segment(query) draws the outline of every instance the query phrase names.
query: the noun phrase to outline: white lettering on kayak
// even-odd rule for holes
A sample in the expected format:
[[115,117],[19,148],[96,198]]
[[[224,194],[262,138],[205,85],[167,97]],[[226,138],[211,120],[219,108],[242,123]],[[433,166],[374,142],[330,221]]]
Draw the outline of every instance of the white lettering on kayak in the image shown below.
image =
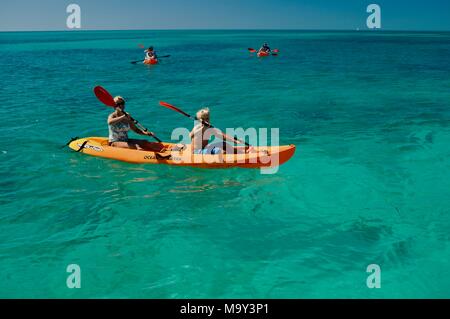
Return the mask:
[[[100,147],[87,144],[83,146],[85,147],[84,148],[93,150],[97,152],[103,152],[103,148]],[[78,147],[82,147],[82,144],[78,144]]]

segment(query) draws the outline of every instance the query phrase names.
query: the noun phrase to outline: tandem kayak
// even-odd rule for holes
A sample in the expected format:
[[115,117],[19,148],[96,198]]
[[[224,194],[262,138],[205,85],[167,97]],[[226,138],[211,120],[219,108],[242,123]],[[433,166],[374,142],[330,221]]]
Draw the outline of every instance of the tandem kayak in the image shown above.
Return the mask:
[[147,59],[142,63],[150,65],[154,65],[158,63],[158,59]]
[[212,155],[192,154],[190,145],[186,145],[182,151],[169,151],[172,147],[180,144],[164,143],[150,143],[152,151],[131,149],[112,147],[108,145],[108,139],[103,137],[89,137],[72,141],[69,145],[70,148],[78,152],[93,156],[116,160],[136,164],[164,164],[180,166],[187,166],[203,168],[229,168],[234,167],[251,168],[274,167],[281,165],[291,159],[294,154],[296,149],[295,145],[290,145],[274,147],[255,147],[254,152],[243,154],[222,154]]
[[266,57],[270,55],[270,53],[266,52],[261,51],[263,52],[258,52],[257,55],[259,57]]

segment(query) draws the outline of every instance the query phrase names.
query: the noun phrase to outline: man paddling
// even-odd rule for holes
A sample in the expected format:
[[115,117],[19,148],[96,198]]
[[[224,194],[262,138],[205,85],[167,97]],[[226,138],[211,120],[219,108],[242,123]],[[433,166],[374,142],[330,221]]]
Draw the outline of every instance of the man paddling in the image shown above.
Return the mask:
[[270,47],[269,47],[267,42],[266,41],[260,49],[259,48],[259,53],[263,52],[265,53],[269,53],[267,54],[271,53],[271,51]]

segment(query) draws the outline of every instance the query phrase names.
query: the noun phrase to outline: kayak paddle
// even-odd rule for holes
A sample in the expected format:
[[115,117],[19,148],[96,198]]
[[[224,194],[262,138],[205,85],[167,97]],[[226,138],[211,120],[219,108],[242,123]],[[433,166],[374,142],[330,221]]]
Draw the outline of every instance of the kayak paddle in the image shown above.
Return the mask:
[[[141,63],[145,61],[145,59],[143,60],[132,61],[129,63],[134,64]],[[172,55],[166,55],[164,56],[158,56],[157,59],[163,58],[167,58],[171,56]]]
[[[100,86],[96,86],[94,89],[94,92],[96,96],[99,100],[100,101],[107,106],[111,107],[115,107],[116,105],[114,99],[111,95],[107,90]],[[123,113],[127,116],[133,121],[136,126],[144,132],[148,132],[148,129],[142,126],[138,121],[133,118],[127,113],[124,110]],[[162,142],[157,136],[153,135],[151,136],[156,140],[161,143]]]
[[[279,52],[279,49],[273,49],[275,50],[271,50],[273,56],[277,56]],[[258,52],[256,50],[252,48],[248,48],[249,52],[254,53]]]
[[[161,101],[160,100],[160,105],[173,110],[189,118],[193,118],[192,116],[186,113],[177,107],[165,102]],[[232,138],[224,134],[223,135],[228,138],[234,140],[237,142],[242,143],[249,147],[251,146],[246,142],[245,141],[243,142],[239,140],[236,138]],[[207,126],[211,128],[214,128],[214,126],[213,126],[208,122],[201,120],[202,123]],[[199,119],[194,118],[197,120]]]

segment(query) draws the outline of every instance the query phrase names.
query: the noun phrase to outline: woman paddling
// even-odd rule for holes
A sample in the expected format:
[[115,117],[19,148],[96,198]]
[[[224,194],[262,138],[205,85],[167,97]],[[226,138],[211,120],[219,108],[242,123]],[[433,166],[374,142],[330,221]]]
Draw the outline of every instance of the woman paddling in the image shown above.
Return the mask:
[[[196,123],[190,135],[192,146],[192,152],[195,154],[209,154],[213,155],[217,154],[226,153],[229,149],[233,154],[253,152],[255,150],[251,147],[232,146],[225,142],[227,141],[235,144],[236,140],[224,134],[219,130],[210,126],[210,112],[208,108],[203,108],[196,113]],[[210,137],[213,136],[223,140],[221,142],[209,143]]]
[[151,143],[145,140],[131,139],[128,138],[128,132],[130,129],[139,135],[152,136],[155,134],[153,132],[145,131],[138,128],[128,114],[124,113],[125,107],[125,101],[122,97],[118,96],[114,98],[115,105],[114,112],[110,114],[108,118],[109,136],[109,145],[114,147],[135,149],[142,150],[153,150],[155,147],[154,143]]

